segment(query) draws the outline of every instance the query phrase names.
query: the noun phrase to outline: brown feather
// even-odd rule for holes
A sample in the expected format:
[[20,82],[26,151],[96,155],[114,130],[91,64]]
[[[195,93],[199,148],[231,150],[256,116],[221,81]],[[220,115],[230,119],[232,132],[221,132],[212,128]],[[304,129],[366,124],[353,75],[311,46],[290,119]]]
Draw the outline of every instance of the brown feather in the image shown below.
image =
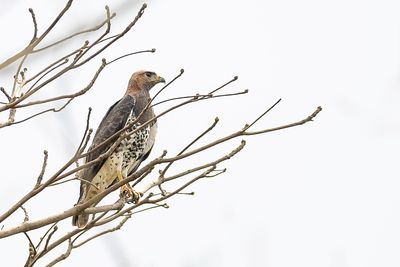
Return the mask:
[[[131,110],[137,118],[149,102],[150,98],[149,90],[156,84],[160,82],[165,82],[164,79],[152,72],[140,71],[132,75],[125,94],[123,98],[110,107],[100,124],[96,132],[91,145],[89,151],[94,149],[125,126]],[[82,171],[80,175],[81,179],[91,182],[102,169],[104,171],[102,167],[107,158],[97,163]],[[96,194],[98,190],[94,193],[94,187],[87,183],[81,181],[80,194],[77,205],[85,202]],[[96,159],[107,151],[112,145],[118,137],[117,136],[101,147],[89,153],[84,162],[89,162]],[[83,227],[87,224],[89,217],[87,214],[81,214],[73,217],[73,224],[79,227]],[[154,110],[150,106],[142,115],[138,121],[141,125],[155,117]],[[155,121],[150,124],[153,125],[157,122]],[[147,150],[144,156],[148,156]],[[141,162],[144,157],[140,157]],[[136,167],[140,165],[139,161]],[[115,179],[115,177],[110,178]]]

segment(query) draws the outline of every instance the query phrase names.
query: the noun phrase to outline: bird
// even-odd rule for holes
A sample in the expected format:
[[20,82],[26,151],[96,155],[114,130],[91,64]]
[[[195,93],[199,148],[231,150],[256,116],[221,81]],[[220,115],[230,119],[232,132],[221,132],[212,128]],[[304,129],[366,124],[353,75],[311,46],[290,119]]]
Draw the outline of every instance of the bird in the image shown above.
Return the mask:
[[[107,158],[103,159],[80,172],[78,176],[81,182],[80,187],[80,193],[77,205],[87,202],[95,196],[103,191],[114,183],[125,179],[131,174],[135,172],[139,166],[149,155],[153,147],[157,130],[157,124],[154,111],[152,107],[148,106],[150,99],[150,91],[156,84],[165,83],[165,79],[153,72],[141,70],[133,73],[130,79],[124,96],[109,108],[97,129],[88,153],[84,162],[89,162],[97,159],[109,149],[117,140],[118,136],[111,140],[108,144],[93,150],[106,140],[129,124],[134,124],[126,130],[126,137],[123,138],[115,149]],[[137,192],[127,183],[120,187],[121,195],[129,202],[137,202],[141,194]],[[89,220],[89,214],[81,213],[74,216],[71,223],[79,228],[84,228],[87,224]],[[134,130],[148,121],[152,121],[144,127],[136,132]],[[100,200],[90,206],[94,207]]]

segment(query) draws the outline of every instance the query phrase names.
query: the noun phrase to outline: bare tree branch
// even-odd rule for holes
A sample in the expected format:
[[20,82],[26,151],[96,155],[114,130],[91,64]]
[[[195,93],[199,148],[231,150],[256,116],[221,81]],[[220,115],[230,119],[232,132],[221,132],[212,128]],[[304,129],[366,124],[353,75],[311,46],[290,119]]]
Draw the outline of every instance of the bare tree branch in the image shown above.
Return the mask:
[[69,238],[68,243],[68,247],[66,252],[62,254],[52,261],[47,265],[46,266],[46,267],[50,267],[53,266],[61,261],[66,259],[70,254],[73,248],[71,240]]
[[[212,178],[227,172],[223,164],[242,151],[246,144],[245,140],[223,153],[211,154],[210,150],[233,139],[264,134],[302,125],[312,121],[322,109],[320,107],[303,119],[286,124],[281,124],[275,127],[255,130],[255,125],[280,103],[281,98],[249,123],[235,131],[224,133],[221,137],[212,135],[219,120],[218,116],[206,129],[202,131],[188,143],[180,144],[183,148],[176,154],[167,157],[166,149],[160,156],[151,159],[143,166],[123,180],[116,182],[86,202],[77,204],[63,211],[59,210],[52,214],[30,221],[26,207],[45,190],[50,190],[55,186],[62,188],[65,183],[78,181],[97,188],[96,184],[81,178],[82,171],[108,158],[127,136],[141,130],[172,112],[181,111],[188,106],[203,101],[213,104],[212,99],[219,99],[247,94],[248,90],[222,92],[224,89],[237,80],[237,76],[210,90],[186,95],[179,94],[167,99],[158,99],[165,90],[173,85],[185,72],[182,70],[155,94],[134,121],[126,124],[123,128],[95,147],[87,149],[93,131],[90,127],[91,107],[88,111],[82,135],[71,155],[53,173],[47,174],[48,153],[45,149],[40,172],[32,189],[7,209],[0,217],[2,223],[12,216],[17,216],[20,208],[24,213],[24,221],[19,224],[11,224],[0,230],[0,239],[19,234],[26,235],[28,246],[28,255],[25,266],[31,267],[42,261],[49,263],[45,266],[53,266],[69,257],[72,251],[104,235],[119,230],[131,219],[132,215],[157,208],[168,208],[169,198],[179,195],[191,196],[195,193],[188,191],[188,187],[199,180]],[[93,87],[103,69],[112,63],[140,53],[155,53],[155,49],[145,50],[127,53],[108,61],[104,59],[87,84],[73,93],[61,94],[61,90],[54,89],[51,95],[45,98],[40,97],[40,92],[68,73],[85,65],[127,34],[143,15],[147,5],[143,5],[135,16],[124,29],[111,36],[111,22],[116,16],[106,5],[105,10],[105,19],[99,24],[66,36],[50,44],[37,48],[43,40],[61,19],[69,9],[73,1],[69,0],[62,10],[43,33],[39,35],[35,13],[29,8],[33,24],[33,38],[26,47],[0,64],[0,69],[14,63],[18,63],[12,71],[16,74],[11,81],[13,86],[8,93],[4,88],[0,89],[8,101],[0,102],[0,112],[8,112],[8,119],[0,124],[0,128],[22,123],[49,112],[57,113],[65,108],[75,99],[83,95]],[[25,65],[30,63],[26,59],[33,53],[46,53],[53,47],[89,32],[95,33],[93,39],[69,50],[66,54],[54,56],[44,67],[28,77]],[[126,198],[120,197],[115,201],[96,206],[102,199],[127,183],[131,183],[135,189],[140,188],[140,199],[135,203],[126,202]],[[91,219],[84,228],[67,229],[61,221],[82,213],[89,214]],[[149,108],[162,104],[164,109],[156,116],[132,130],[132,126],[138,122]],[[173,171],[181,162],[193,158],[201,153],[210,153],[208,158],[202,162],[195,161],[189,166]],[[16,114],[20,108],[31,112],[34,106],[45,107],[41,110],[28,113],[27,118],[16,120]],[[107,146],[107,151],[92,161],[84,160],[89,154]],[[54,258],[50,252],[65,245],[65,252]],[[207,135],[212,141],[199,143]],[[55,108],[58,101],[64,102],[61,107]],[[152,172],[155,168],[159,169],[158,173]],[[107,227],[100,230],[100,226]],[[35,212],[30,208],[30,213]]]
[[[322,110],[319,106],[312,114],[305,119],[297,122],[255,132],[247,132],[243,129],[239,131],[216,140],[193,150],[171,158],[158,158],[152,161],[132,175],[125,179],[114,184],[85,203],[78,205],[63,212],[46,218],[31,222],[26,223],[13,228],[7,229],[0,231],[0,238],[6,237],[12,235],[22,232],[30,231],[70,217],[83,211],[83,210],[118,188],[123,185],[134,180],[150,168],[161,163],[167,163],[177,161],[206,150],[229,140],[240,136],[261,134],[293,127],[298,126],[310,121]],[[61,174],[58,172],[57,176]],[[165,199],[161,198],[160,201]],[[19,207],[22,203],[18,205]],[[26,196],[23,199],[25,200]]]
[[0,64],[0,70],[7,66],[11,64],[20,58],[32,52],[33,49],[42,41],[58,22],[60,20],[70,7],[73,1],[74,0],[69,0],[66,5],[51,24],[45,31],[44,33],[37,38],[34,42],[30,44],[25,48],[24,49],[13,56],[1,63]]
[[32,53],[37,53],[42,51],[60,44],[68,40],[83,34],[96,31],[103,27],[104,25],[110,23],[110,21],[117,15],[114,13],[110,15],[110,17],[100,23],[100,24],[88,29],[84,30],[74,33],[55,42],[51,44],[45,46],[41,48],[33,50]]

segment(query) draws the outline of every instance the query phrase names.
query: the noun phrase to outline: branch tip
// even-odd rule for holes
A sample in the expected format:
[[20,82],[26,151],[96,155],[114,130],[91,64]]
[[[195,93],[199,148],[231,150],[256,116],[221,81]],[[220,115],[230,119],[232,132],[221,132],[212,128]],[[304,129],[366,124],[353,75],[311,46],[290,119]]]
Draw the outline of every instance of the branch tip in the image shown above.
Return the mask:
[[182,74],[184,73],[184,69],[182,68],[180,71],[181,75]]
[[11,97],[10,96],[3,87],[0,87],[0,91],[3,92],[3,93],[10,103],[11,100]]
[[156,48],[152,48],[151,51],[152,53],[156,52]]
[[238,76],[234,76],[233,81],[234,79],[234,81],[238,79]]
[[308,119],[311,121],[313,121],[313,120],[318,114],[318,113],[322,111],[322,107],[320,106],[318,106],[316,110],[310,115]]

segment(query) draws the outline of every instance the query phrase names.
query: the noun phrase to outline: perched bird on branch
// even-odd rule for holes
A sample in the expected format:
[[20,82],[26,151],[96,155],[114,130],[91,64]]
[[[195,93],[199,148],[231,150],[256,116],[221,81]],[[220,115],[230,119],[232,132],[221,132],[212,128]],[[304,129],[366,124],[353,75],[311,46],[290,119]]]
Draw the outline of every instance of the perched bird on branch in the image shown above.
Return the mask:
[[[149,155],[154,144],[157,127],[156,120],[154,120],[141,129],[136,131],[139,126],[155,118],[154,110],[150,107],[146,108],[150,100],[149,90],[158,83],[165,83],[164,79],[153,72],[147,71],[137,71],[131,77],[125,95],[121,99],[111,106],[98,127],[89,151],[93,150],[86,158],[86,162],[93,161],[106,152],[117,140],[119,136],[114,137],[110,142],[96,149],[101,144],[110,137],[129,124],[134,124],[126,130],[127,136],[120,143],[108,158],[106,158],[82,171],[79,178],[81,179],[80,196],[77,204],[81,204],[91,199],[96,195],[102,192],[108,187],[114,183],[122,180],[132,173],[137,170],[141,162],[145,160]],[[121,195],[129,201],[137,202],[141,194],[133,190],[129,183],[127,183],[121,187]],[[73,217],[73,225],[78,226],[80,228],[85,227],[89,219],[89,214],[82,214]],[[98,201],[91,206],[95,206],[99,201]]]

